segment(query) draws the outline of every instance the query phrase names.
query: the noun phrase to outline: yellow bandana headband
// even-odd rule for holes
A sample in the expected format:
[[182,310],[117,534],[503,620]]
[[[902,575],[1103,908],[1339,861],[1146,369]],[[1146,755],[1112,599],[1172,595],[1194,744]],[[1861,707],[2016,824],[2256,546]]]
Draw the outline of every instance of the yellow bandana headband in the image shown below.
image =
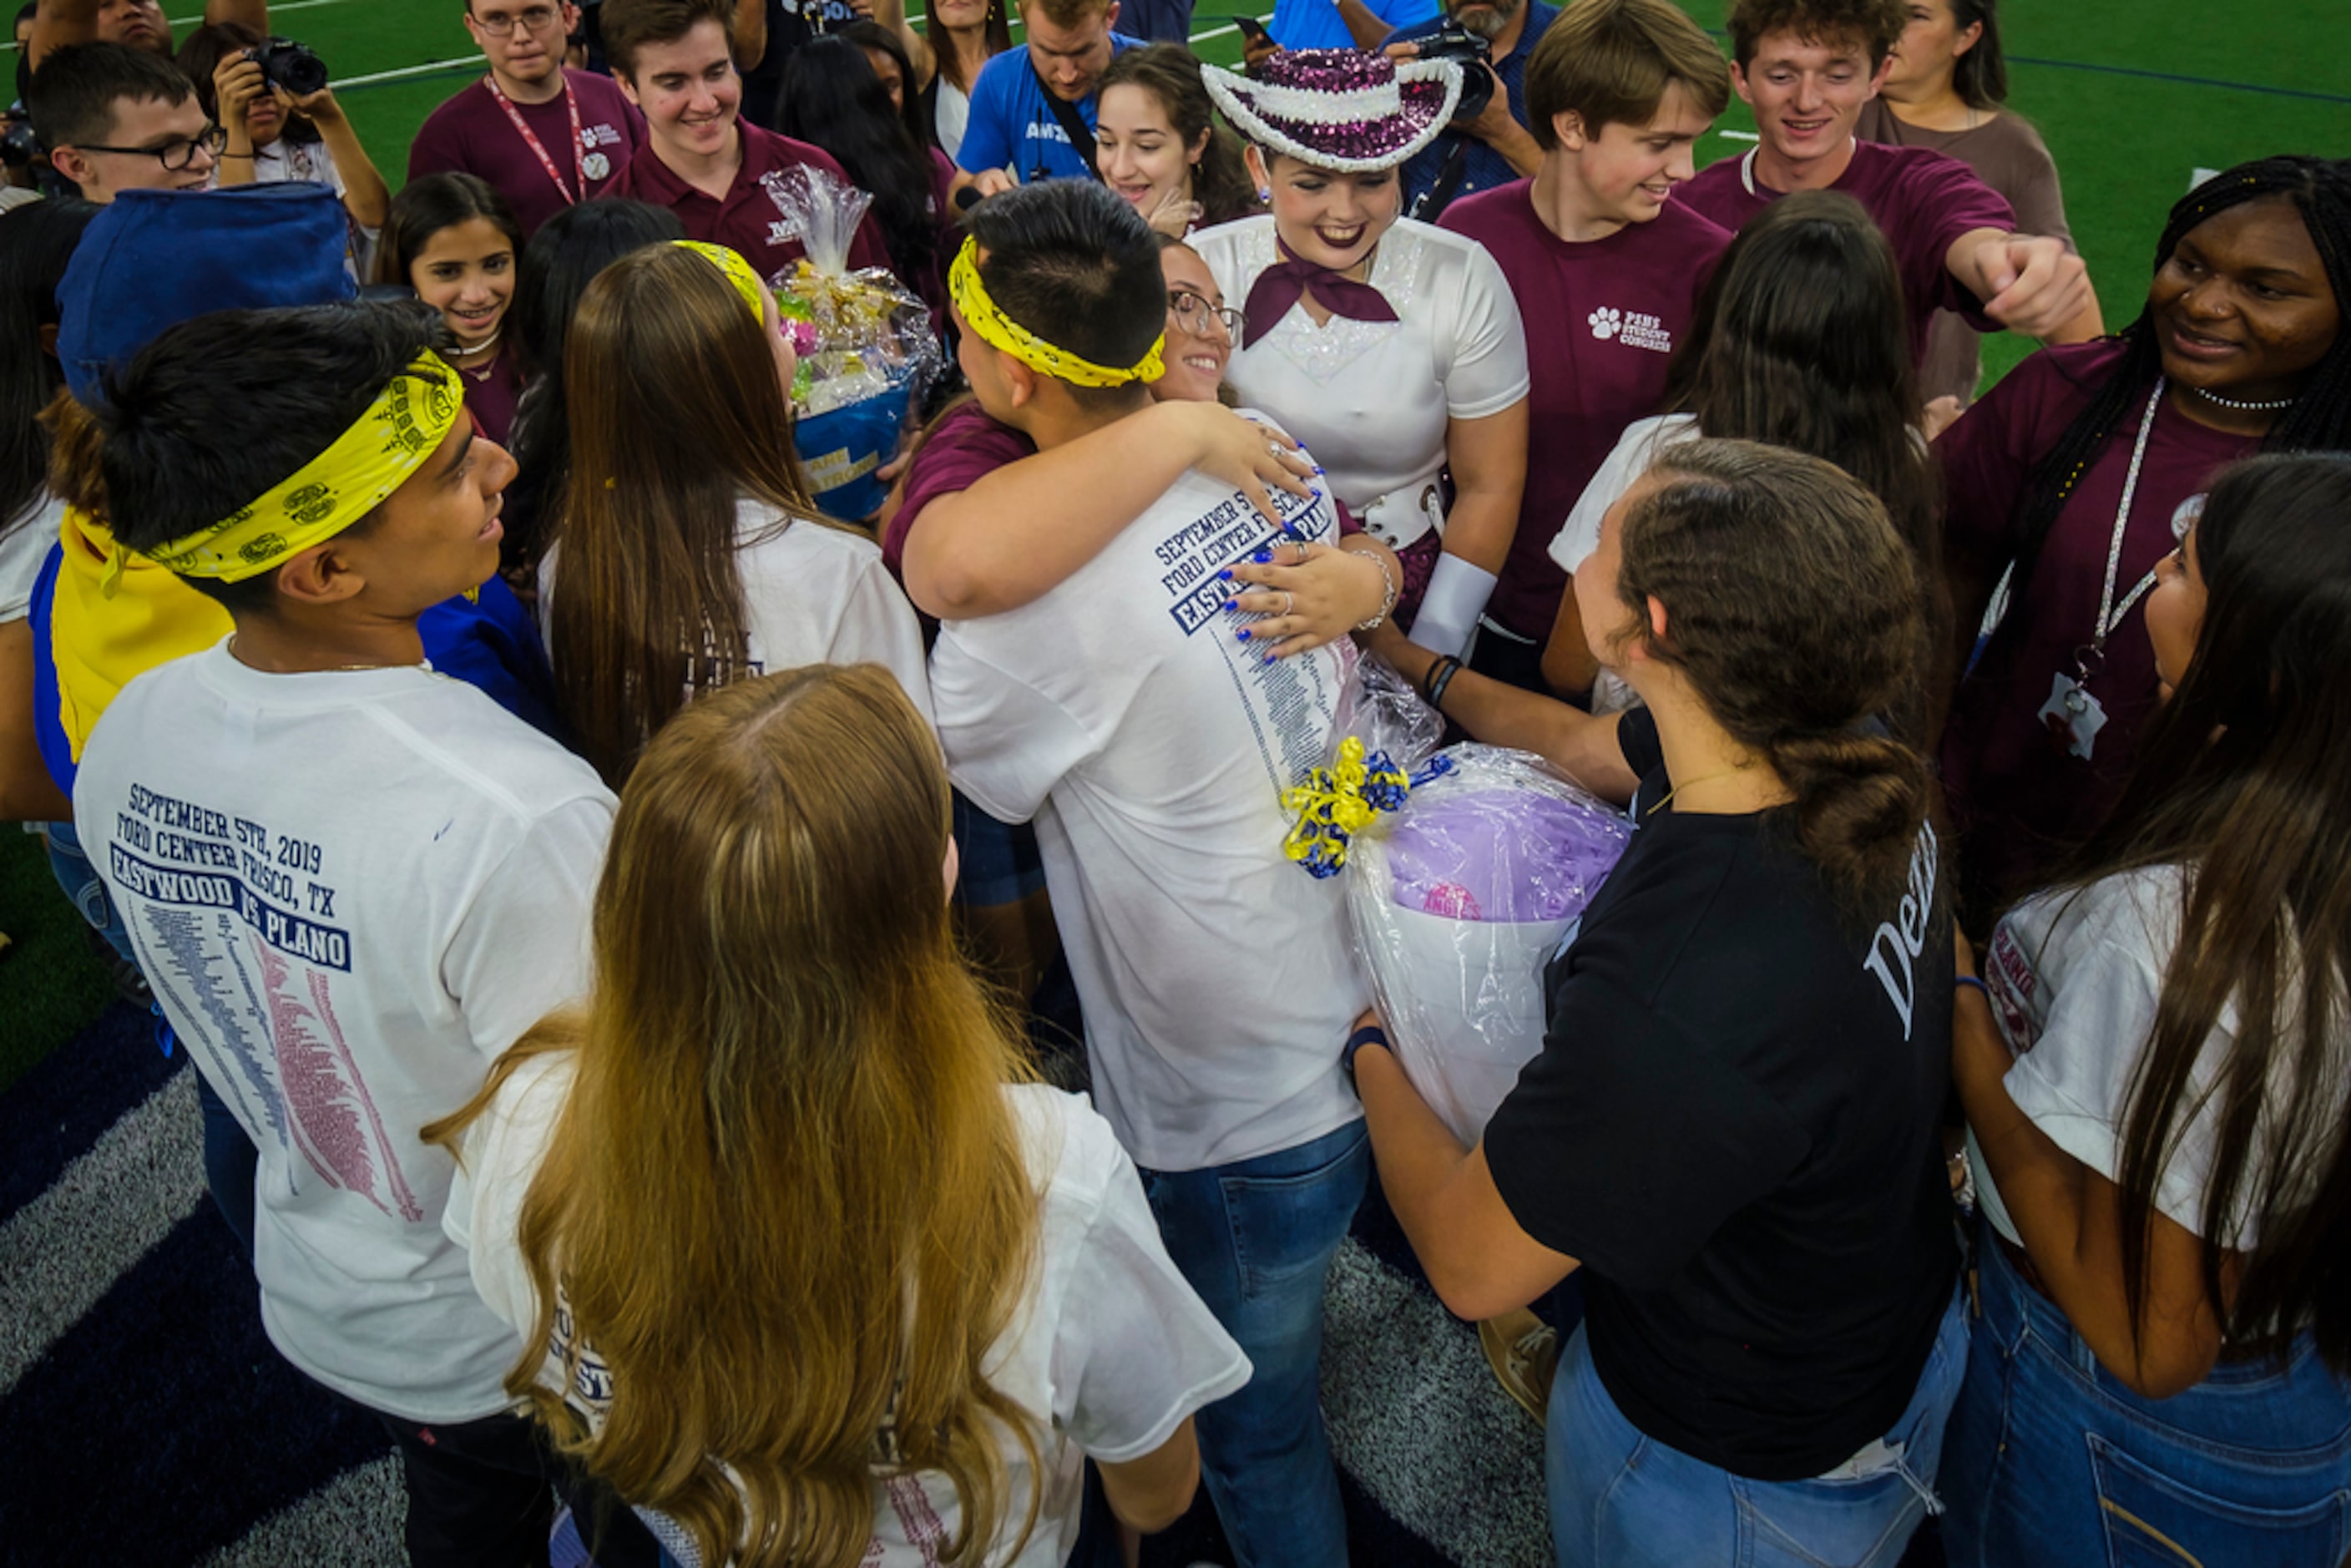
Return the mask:
[[149,558],[177,574],[236,582],[257,575],[357,523],[418,471],[453,430],[464,406],[455,373],[438,355],[427,350],[393,379],[361,417],[324,452],[284,482],[221,523],[147,551]]
[[1115,387],[1133,382],[1151,382],[1163,375],[1164,332],[1137,364],[1128,369],[1106,368],[1083,360],[1044,340],[1001,311],[986,292],[976,264],[977,240],[967,237],[951,267],[948,281],[952,303],[967,328],[988,345],[1009,354],[1037,372],[1081,386],[1099,388]]
[[670,242],[674,246],[699,255],[717,267],[743,298],[755,320],[764,325],[766,319],[762,283],[747,259],[733,248],[707,242],[680,239]]

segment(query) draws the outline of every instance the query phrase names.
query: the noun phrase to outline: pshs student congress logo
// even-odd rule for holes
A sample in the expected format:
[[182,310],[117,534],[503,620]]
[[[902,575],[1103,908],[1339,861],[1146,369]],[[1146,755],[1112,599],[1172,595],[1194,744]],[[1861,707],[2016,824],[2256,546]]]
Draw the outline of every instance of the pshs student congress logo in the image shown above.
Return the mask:
[[1657,316],[1646,313],[1625,311],[1616,308],[1602,307],[1591,312],[1586,319],[1594,338],[1602,341],[1615,340],[1630,347],[1665,353],[1671,353],[1672,339]]

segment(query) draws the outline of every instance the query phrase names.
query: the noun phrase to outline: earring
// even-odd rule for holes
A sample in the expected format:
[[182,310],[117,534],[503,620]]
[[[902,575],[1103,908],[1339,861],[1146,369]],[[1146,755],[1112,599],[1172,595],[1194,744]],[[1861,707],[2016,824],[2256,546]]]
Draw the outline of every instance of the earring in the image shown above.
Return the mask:
[[1269,186],[1260,185],[1257,189],[1257,196],[1260,203],[1270,202],[1270,190]]

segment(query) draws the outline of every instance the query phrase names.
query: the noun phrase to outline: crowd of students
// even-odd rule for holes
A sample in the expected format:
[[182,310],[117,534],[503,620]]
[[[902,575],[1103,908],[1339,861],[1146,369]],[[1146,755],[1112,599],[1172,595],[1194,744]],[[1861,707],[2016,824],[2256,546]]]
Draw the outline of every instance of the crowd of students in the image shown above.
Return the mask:
[[[996,0],[851,15],[718,0],[467,1],[487,71],[434,111],[391,196],[332,93],[272,83],[262,0],[215,0],[178,51],[152,0],[38,0],[21,30],[46,193],[0,215],[0,815],[41,826],[60,886],[197,1065],[211,1192],[250,1257],[271,1342],[322,1389],[380,1417],[402,1455],[417,1563],[543,1563],[559,1497],[603,1563],[1127,1563],[1204,1489],[1243,1568],[1347,1563],[1346,1515],[1320,1409],[1324,1278],[1374,1180],[1435,1287],[1544,1430],[1550,1524],[1561,1564],[1891,1563],[1930,1514],[1954,1563],[2153,1559],[2337,1567],[2351,1542],[2351,162],[2282,153],[2210,177],[2163,219],[2144,306],[2107,334],[2037,135],[2010,110],[1991,0],[1734,0],[1723,54],[1670,0],[1447,0],[1444,17],[1285,2],[1270,45],[1234,72],[1121,33],[1112,0],[1025,0],[1018,48]],[[1473,1147],[1432,1113],[1387,1046],[1338,884],[1286,857],[1284,794],[1326,760],[1368,662],[1391,668],[1460,736],[1534,754],[1629,815],[1632,847],[1541,975],[1549,1036]],[[796,343],[777,290],[805,246],[768,188],[812,167],[873,195],[850,252],[929,304],[955,373],[907,427],[873,517],[824,516],[793,444]],[[1023,1022],[1049,972],[1065,966],[1083,1019],[1085,1099],[1045,1085]],[[1753,151],[1696,172],[1691,149],[1736,92],[1756,110]],[[2045,345],[1978,399],[1975,336],[2003,327]],[[1486,40],[1490,65],[1420,56],[1439,19]]]

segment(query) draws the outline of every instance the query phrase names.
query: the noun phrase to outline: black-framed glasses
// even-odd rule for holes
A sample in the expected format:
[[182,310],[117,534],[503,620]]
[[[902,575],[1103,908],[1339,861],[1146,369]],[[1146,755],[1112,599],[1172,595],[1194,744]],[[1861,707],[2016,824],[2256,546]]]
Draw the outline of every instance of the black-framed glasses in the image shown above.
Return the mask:
[[532,5],[512,15],[504,14],[473,17],[475,26],[489,36],[502,38],[510,36],[517,26],[530,34],[545,33],[560,20],[559,9],[546,5]]
[[217,124],[211,124],[195,138],[176,139],[155,146],[133,147],[82,143],[68,144],[78,151],[155,157],[165,170],[175,172],[188,168],[194,161],[199,149],[216,157],[226,144],[226,131]]
[[1221,324],[1228,340],[1238,342],[1241,327],[1241,314],[1235,309],[1212,305],[1207,299],[1189,289],[1178,288],[1168,292],[1168,309],[1186,332],[1197,337],[1207,337],[1207,323],[1211,319]]

